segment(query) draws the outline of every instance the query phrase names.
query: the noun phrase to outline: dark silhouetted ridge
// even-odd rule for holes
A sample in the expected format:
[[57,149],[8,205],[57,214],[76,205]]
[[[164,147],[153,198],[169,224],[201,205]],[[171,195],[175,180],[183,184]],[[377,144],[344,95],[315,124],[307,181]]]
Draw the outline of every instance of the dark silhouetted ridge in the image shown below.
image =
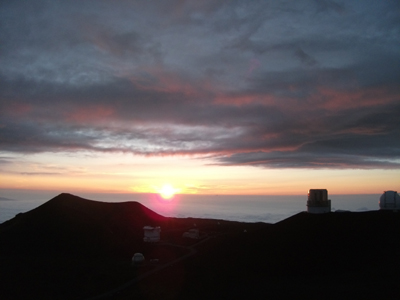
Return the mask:
[[1,238],[8,239],[4,251],[8,248],[13,252],[16,247],[20,251],[37,251],[46,252],[60,251],[69,255],[80,254],[84,252],[120,251],[143,238],[143,225],[158,225],[167,219],[137,202],[108,203],[89,200],[69,194],[63,193],[34,209],[2,224],[0,228]]
[[[24,299],[28,297],[42,299],[79,299],[103,293],[130,280],[145,271],[154,270],[156,266],[148,264],[140,268],[132,268],[131,257],[136,252],[142,252],[146,258],[158,258],[160,265],[167,265],[111,299],[267,299],[310,298],[333,299],[396,299],[399,293],[400,263],[398,259],[400,246],[400,213],[390,211],[340,212],[320,214],[299,213],[275,224],[233,222],[220,220],[187,218],[166,218],[136,202],[108,203],[84,199],[70,194],[60,194],[37,208],[16,217],[0,225],[0,281],[5,286],[0,291],[0,299]],[[145,225],[161,226],[162,243],[152,244],[143,242],[143,229]],[[197,227],[205,238],[202,242],[184,239],[181,235],[193,226]]]

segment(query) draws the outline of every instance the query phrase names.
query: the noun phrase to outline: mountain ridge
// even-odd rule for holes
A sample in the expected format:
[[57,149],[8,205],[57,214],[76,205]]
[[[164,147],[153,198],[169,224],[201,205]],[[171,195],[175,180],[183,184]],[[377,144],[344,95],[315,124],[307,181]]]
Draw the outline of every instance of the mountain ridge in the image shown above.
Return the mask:
[[[397,293],[396,283],[399,278],[400,262],[396,259],[400,248],[400,214],[392,211],[346,212],[329,213],[317,215],[301,212],[275,224],[235,222],[222,220],[191,218],[168,218],[158,214],[137,202],[98,202],[63,193],[34,209],[0,224],[0,280],[5,286],[0,291],[0,299],[23,299],[34,294],[39,299],[80,299],[103,293],[127,282],[148,271],[158,267],[149,263],[139,268],[133,268],[131,264],[132,255],[137,252],[144,253],[147,262],[155,258],[159,263],[157,272],[128,287],[111,299],[176,299],[227,298],[236,299],[264,297],[272,293],[275,299],[313,295],[329,299],[337,299],[344,292],[356,299],[363,299],[372,295],[376,297],[391,296]],[[161,242],[152,244],[143,242],[143,229],[144,225],[161,226]],[[183,239],[182,234],[190,228],[198,228],[203,239],[199,240]],[[287,289],[288,279],[296,291]],[[24,291],[18,288],[20,282],[24,282]]]

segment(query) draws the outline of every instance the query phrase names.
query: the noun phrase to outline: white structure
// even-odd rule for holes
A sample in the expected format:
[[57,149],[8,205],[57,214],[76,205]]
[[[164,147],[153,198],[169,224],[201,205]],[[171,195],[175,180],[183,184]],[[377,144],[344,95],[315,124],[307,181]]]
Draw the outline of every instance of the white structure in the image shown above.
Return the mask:
[[146,226],[144,228],[143,226],[144,232],[144,239],[142,239],[146,242],[159,242],[160,240],[160,234],[161,230],[159,226],[156,227]]
[[307,210],[308,213],[315,213],[313,214],[326,213],[331,212],[331,200],[328,199],[328,191],[325,189],[310,189],[308,193]]
[[381,210],[395,210],[400,209],[400,197],[397,191],[386,191],[380,196],[379,206]]
[[184,232],[182,237],[185,238],[199,239],[200,237],[199,230],[197,229],[190,229],[189,231],[185,232]]
[[133,257],[132,258],[132,264],[140,264],[144,262],[145,260],[144,255],[141,253],[135,253]]

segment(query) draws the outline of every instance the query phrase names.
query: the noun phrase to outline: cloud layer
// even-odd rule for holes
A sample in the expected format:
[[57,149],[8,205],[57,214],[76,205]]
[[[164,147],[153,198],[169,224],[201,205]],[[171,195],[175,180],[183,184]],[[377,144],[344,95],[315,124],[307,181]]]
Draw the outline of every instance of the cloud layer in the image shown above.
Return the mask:
[[394,1],[348,1],[310,0],[278,2],[266,1],[163,1],[147,3],[121,0],[116,3],[107,1],[31,1],[27,2],[3,1],[0,10],[0,147],[4,153],[68,152],[73,151],[123,152],[141,155],[193,155],[213,158],[216,164],[231,165],[245,165],[280,168],[400,168],[400,51],[400,5]]

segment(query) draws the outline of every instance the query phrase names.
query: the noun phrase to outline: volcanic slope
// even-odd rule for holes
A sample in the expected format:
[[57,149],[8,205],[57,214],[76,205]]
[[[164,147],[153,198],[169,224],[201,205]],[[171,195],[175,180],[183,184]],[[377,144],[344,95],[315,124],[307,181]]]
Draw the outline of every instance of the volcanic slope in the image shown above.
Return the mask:
[[[69,194],[61,194],[29,212],[18,215],[14,218],[1,224],[1,236],[8,239],[6,247],[13,251],[17,248],[22,252],[29,251],[48,252],[60,251],[68,255],[85,253],[97,249],[97,251],[115,251],[122,247],[125,240],[135,243],[143,238],[143,224],[151,225],[166,222],[166,218],[154,212],[137,202],[111,203],[99,202],[85,199]],[[29,248],[17,247],[18,243],[29,245]]]
[[[105,203],[87,200],[69,194],[61,194],[38,208],[20,215],[0,225],[0,264],[1,299],[23,299],[27,297],[45,299],[79,299],[99,295],[114,299],[281,299],[293,298],[356,299],[396,299],[400,295],[399,282],[400,263],[398,259],[400,252],[400,213],[389,211],[351,212],[339,212],[315,215],[302,212],[275,224],[231,222],[222,220],[183,218],[165,218],[136,202],[116,203]],[[143,242],[143,225],[161,226],[162,243],[150,244]],[[134,252],[142,252],[147,259],[157,258],[159,265],[146,264],[137,268],[131,266],[130,259]],[[157,271],[111,296],[106,293],[152,270]],[[203,239],[193,240],[181,238],[183,233],[194,226],[200,230]]]
[[[180,293],[180,299],[189,299],[201,295],[205,297],[233,299],[286,299],[290,298],[355,299],[399,299],[400,261],[396,258],[400,253],[400,214],[392,211],[370,211],[366,212],[331,213],[318,215],[302,212],[267,228],[245,233],[221,236],[201,245],[198,255],[186,263],[186,284]],[[166,274],[159,274],[158,280],[162,283],[162,278]]]
[[[18,214],[15,218],[0,224],[0,280],[2,287],[0,291],[0,299],[25,299],[29,296],[44,299],[76,299],[105,292],[126,282],[153,267],[149,266],[140,269],[132,268],[131,259],[134,253],[141,252],[148,258],[156,258],[162,265],[191,252],[188,247],[196,241],[182,239],[182,234],[195,226],[201,229],[203,235],[207,232],[217,233],[223,230],[239,230],[243,223],[226,221],[189,218],[167,218],[158,214],[137,202],[107,203],[84,199],[70,194],[63,193],[29,212]],[[162,243],[151,244],[143,242],[143,227],[147,225],[161,227]],[[268,224],[250,224],[249,227],[257,228]]]

